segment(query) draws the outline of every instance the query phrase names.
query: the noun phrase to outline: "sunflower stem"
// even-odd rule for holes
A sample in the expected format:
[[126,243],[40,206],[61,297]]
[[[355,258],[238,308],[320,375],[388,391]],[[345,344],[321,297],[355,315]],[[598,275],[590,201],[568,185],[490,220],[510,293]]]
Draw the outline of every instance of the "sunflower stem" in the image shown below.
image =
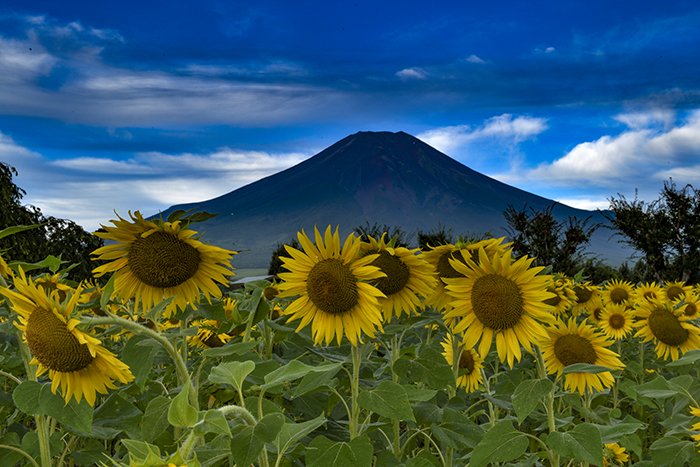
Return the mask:
[[361,354],[358,346],[353,345],[351,348],[352,360],[352,364],[353,368],[351,382],[351,418],[349,421],[350,439],[351,441],[359,435],[358,430],[359,415],[360,409],[358,404],[359,388],[359,377],[361,361]]
[[643,383],[645,378],[644,357],[644,350],[645,344],[642,340],[640,343],[640,349],[639,353],[640,357],[640,373],[641,383]]
[[[555,414],[554,407],[554,394],[556,390],[556,381],[552,386],[552,388],[545,397],[545,409],[547,417],[549,433],[556,432]],[[536,353],[535,351],[538,376],[542,379],[548,379],[543,356],[540,348],[536,346]],[[559,454],[555,453],[550,450],[549,453],[552,465],[556,467],[559,465]]]
[[18,384],[21,384],[22,382],[23,381],[10,373],[0,370],[0,375],[12,380]]
[[[398,383],[399,381],[399,375],[395,372],[394,367],[400,356],[400,341],[397,333],[392,336],[392,343],[390,353],[390,362],[393,382]],[[400,431],[400,422],[397,418],[392,421],[393,431],[393,448],[395,456],[400,459],[401,454]]]
[[452,348],[452,370],[454,375],[455,381],[455,387],[449,386],[447,387],[448,395],[450,399],[456,396],[457,382],[459,378],[459,367],[461,355],[461,348],[460,343],[453,332],[452,328],[447,328],[451,338]]
[[247,425],[252,426],[256,425],[256,420],[250,412],[244,407],[233,405],[227,405],[216,409],[226,417],[230,415],[243,420]]

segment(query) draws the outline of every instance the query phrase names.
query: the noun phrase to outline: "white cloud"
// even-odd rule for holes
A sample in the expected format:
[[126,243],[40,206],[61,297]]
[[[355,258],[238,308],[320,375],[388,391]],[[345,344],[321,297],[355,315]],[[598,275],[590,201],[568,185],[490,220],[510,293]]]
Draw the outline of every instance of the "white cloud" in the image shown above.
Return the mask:
[[546,47],[544,51],[546,54],[550,54],[555,52],[556,51],[555,47],[548,46],[550,47]]
[[526,116],[518,116],[514,118],[511,114],[503,114],[486,120],[482,126],[473,128],[468,125],[459,125],[436,128],[420,133],[417,137],[437,149],[448,154],[462,146],[477,140],[492,138],[508,141],[515,144],[531,138],[543,132],[547,129],[546,119]]
[[673,124],[675,120],[675,113],[668,109],[652,109],[647,111],[623,113],[615,116],[614,119],[626,125],[631,129],[642,129],[651,127],[661,125],[665,128],[670,128]]
[[138,210],[147,215],[159,212],[174,204],[194,202],[210,199],[297,164],[307,158],[309,154],[295,153],[270,153],[259,151],[241,151],[229,148],[223,148],[211,154],[180,154],[142,153],[125,160],[91,157],[68,158],[53,160],[44,157],[17,144],[8,136],[0,132],[0,159],[17,168],[19,175],[15,182],[28,193],[22,202],[40,207],[45,215],[70,219],[92,231],[113,218],[115,211],[123,215],[130,210]]
[[421,68],[415,67],[406,68],[396,72],[396,76],[403,80],[426,80],[428,76],[427,72]]
[[608,209],[610,205],[609,201],[605,198],[576,197],[559,197],[555,200],[565,205],[576,208],[585,210]]
[[476,55],[473,54],[463,60],[470,63],[478,64],[482,64],[486,62],[483,59]]

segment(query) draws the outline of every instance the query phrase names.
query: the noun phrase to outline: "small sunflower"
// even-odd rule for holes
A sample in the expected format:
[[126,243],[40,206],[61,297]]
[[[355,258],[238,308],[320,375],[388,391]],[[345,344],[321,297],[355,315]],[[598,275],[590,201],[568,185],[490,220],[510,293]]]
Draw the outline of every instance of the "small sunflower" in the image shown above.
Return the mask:
[[680,310],[686,316],[692,319],[697,319],[700,315],[700,297],[694,292],[690,292],[679,298],[673,303],[674,308]]
[[[479,354],[473,349],[469,349],[460,344],[459,347],[459,375],[456,382],[457,387],[464,387],[467,393],[475,391],[483,380],[483,376],[481,370],[483,366],[483,360]],[[443,355],[450,366],[452,366],[454,362],[453,344],[452,335],[448,333],[445,339],[441,343],[443,350]]]
[[278,275],[284,281],[278,286],[281,298],[299,296],[283,311],[290,321],[301,319],[297,332],[311,323],[313,341],[318,345],[324,342],[328,345],[335,339],[340,346],[344,334],[353,346],[357,346],[363,332],[373,338],[377,327],[382,331],[382,316],[377,300],[386,296],[369,282],[386,276],[378,267],[370,265],[379,255],[369,255],[359,258],[360,240],[353,233],[348,236],[341,247],[340,238],[337,227],[333,233],[329,225],[322,236],[318,229],[314,227],[315,246],[303,230],[297,235],[304,252],[286,245],[290,257],[281,257],[287,271]]
[[37,377],[47,373],[52,382],[51,389],[54,394],[59,387],[66,403],[74,396],[79,403],[83,397],[92,407],[95,403],[96,393],[106,394],[109,389],[115,389],[115,379],[126,384],[134,379],[130,369],[113,354],[101,346],[100,340],[78,329],[79,320],[72,317],[80,296],[80,287],[63,302],[59,300],[59,293],[57,289],[48,295],[20,270],[20,275],[14,279],[15,290],[0,287],[0,292],[8,299],[13,310],[19,315],[15,325],[20,329],[33,357],[31,363],[38,366]]
[[144,219],[140,212],[130,213],[131,222],[122,218],[111,221],[116,227],[101,226],[107,231],[95,233],[98,237],[117,242],[100,248],[92,253],[100,260],[111,261],[93,270],[97,278],[109,272],[115,272],[114,293],[125,300],[134,298],[137,308],[149,309],[168,297],[175,297],[165,314],[171,313],[176,308],[184,309],[188,304],[198,302],[202,292],[209,301],[211,296],[220,297],[222,293],[216,283],[228,284],[228,277],[233,275],[230,266],[231,256],[237,253],[222,248],[206,244],[194,238],[197,232],[183,227],[180,221],[170,222],[156,222]]
[[199,320],[191,322],[192,326],[197,326],[197,334],[188,337],[188,341],[192,346],[204,349],[222,347],[234,337],[225,333],[217,333],[220,324],[217,320]]
[[74,292],[73,287],[66,283],[64,276],[59,273],[51,275],[49,274],[44,274],[34,277],[33,282],[39,287],[49,296],[54,290],[58,291],[60,301],[63,301],[70,293]]
[[633,287],[630,282],[616,279],[613,279],[606,284],[602,294],[604,303],[623,304],[629,303],[632,299],[633,295]]
[[583,313],[591,314],[596,307],[600,305],[601,302],[600,289],[588,281],[576,284],[573,286],[573,290],[576,296],[576,300],[571,311],[574,316],[578,316]]
[[612,465],[623,465],[629,461],[629,454],[627,453],[625,448],[621,446],[617,443],[604,443],[603,455],[604,467],[608,467]]
[[373,281],[373,285],[387,297],[379,299],[379,305],[386,321],[390,321],[393,316],[399,317],[404,313],[410,316],[415,311],[421,307],[421,297],[426,297],[433,292],[436,280],[433,274],[432,266],[421,257],[416,255],[418,249],[410,250],[404,247],[391,247],[386,244],[383,235],[378,242],[375,238],[369,237],[369,243],[362,243],[362,255],[378,254],[378,257],[370,264],[379,268],[387,276]]
[[566,313],[577,300],[576,295],[570,285],[570,283],[566,278],[560,277],[561,278],[556,278],[548,285],[547,290],[555,295],[555,296],[544,301],[548,305],[552,307],[552,313],[556,316],[560,316]]
[[663,289],[664,296],[668,301],[672,302],[684,296],[692,291],[692,286],[688,285],[683,281],[677,281],[673,282],[668,282],[664,284]]
[[616,340],[621,340],[633,331],[633,322],[631,313],[625,304],[616,304],[610,303],[604,307],[601,315],[601,319],[597,324],[604,334],[609,338]]
[[644,338],[644,342],[652,341],[656,344],[655,348],[658,358],[677,360],[682,353],[700,348],[700,329],[692,323],[690,317],[675,309],[667,301],[656,300],[640,305],[635,312],[637,319],[635,325],[638,329],[635,336]]
[[[690,406],[690,412],[693,417],[700,417],[700,407]],[[697,444],[700,448],[700,433],[696,433],[690,436]],[[691,426],[691,430],[696,432],[700,432],[700,422],[696,422]]]
[[461,319],[454,329],[456,333],[462,332],[465,347],[472,348],[479,342],[478,352],[482,357],[488,354],[495,338],[497,351],[501,362],[508,361],[509,366],[513,367],[513,361],[521,359],[521,345],[526,349],[531,349],[532,344],[546,337],[546,332],[542,323],[554,321],[549,306],[543,302],[554,295],[546,290],[552,276],[538,274],[545,268],[531,266],[533,259],[525,256],[512,263],[510,250],[502,255],[496,252],[490,259],[483,248],[479,250],[479,264],[474,263],[468,254],[462,256],[467,264],[452,259],[450,263],[463,277],[446,279],[448,293],[453,297],[452,309],[444,315],[449,319]]
[[664,295],[663,288],[658,285],[654,282],[646,282],[638,285],[635,289],[635,299],[638,304],[642,304],[646,302],[663,298]]
[[[567,323],[560,321],[553,327],[548,328],[549,338],[542,343],[541,348],[548,373],[562,375],[565,367],[577,363],[584,363],[603,366],[612,369],[621,369],[625,366],[620,360],[618,354],[607,348],[613,343],[598,333],[585,320],[577,325],[575,319],[571,318]],[[578,391],[582,396],[586,390],[594,390],[601,391],[606,387],[611,387],[614,382],[614,378],[610,372],[592,373],[574,372],[565,375],[565,388],[571,392]]]
[[447,244],[438,246],[420,255],[425,261],[431,264],[437,277],[437,281],[433,292],[426,297],[425,304],[432,307],[437,311],[448,310],[452,299],[447,292],[444,279],[449,279],[461,277],[463,276],[450,265],[450,259],[456,259],[463,262],[462,255],[458,253],[461,250],[456,246],[452,244]]
[[13,273],[9,266],[3,258],[1,253],[0,255],[0,276],[5,278],[9,278],[12,277]]

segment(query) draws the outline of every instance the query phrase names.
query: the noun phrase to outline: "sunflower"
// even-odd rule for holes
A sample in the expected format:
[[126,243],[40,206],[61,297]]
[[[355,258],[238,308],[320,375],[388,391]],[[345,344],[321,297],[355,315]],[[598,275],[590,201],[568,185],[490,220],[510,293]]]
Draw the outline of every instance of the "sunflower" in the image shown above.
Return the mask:
[[617,443],[605,443],[603,451],[603,462],[604,467],[608,467],[612,465],[620,465],[624,464],[629,461],[629,454],[627,453],[625,448],[621,446]]
[[[690,411],[692,416],[695,417],[700,417],[700,407],[690,406]],[[700,430],[700,422],[696,422],[691,426],[691,430],[694,431],[699,432]],[[692,435],[691,434],[692,439],[698,443],[698,446],[700,446],[700,433],[696,433]]]
[[602,315],[604,311],[606,306],[604,305],[603,300],[599,297],[594,298],[588,303],[587,308],[588,314],[588,319],[592,322],[598,324],[602,321]]
[[197,326],[197,334],[188,337],[188,341],[192,346],[205,349],[210,348],[222,347],[234,337],[225,333],[217,333],[220,324],[217,320],[199,320],[191,322],[192,326]]
[[631,313],[626,305],[609,303],[604,308],[601,314],[601,319],[598,323],[598,326],[607,337],[616,340],[620,340],[626,337],[633,330],[633,325]]
[[425,297],[433,293],[436,281],[433,272],[432,266],[421,257],[416,255],[418,249],[410,250],[404,247],[393,248],[387,245],[383,234],[379,241],[370,236],[368,244],[363,242],[361,247],[362,255],[375,254],[380,255],[370,264],[379,268],[387,276],[373,281],[373,285],[387,296],[379,299],[379,305],[386,321],[390,321],[393,316],[400,317],[403,313],[409,315],[421,306],[421,296]]
[[635,299],[638,304],[642,304],[649,301],[663,298],[663,288],[658,285],[654,282],[645,282],[637,286],[635,290]]
[[548,305],[552,307],[552,313],[556,316],[561,316],[576,302],[577,298],[570,284],[571,282],[564,277],[554,278],[548,286],[546,291],[553,293],[555,296],[544,301]]
[[655,300],[641,305],[634,311],[637,318],[635,325],[638,329],[635,336],[644,338],[644,342],[654,341],[656,345],[655,349],[658,357],[666,359],[677,360],[681,353],[700,348],[700,329],[692,323],[690,317],[675,309],[667,301]]
[[59,387],[66,403],[74,396],[79,403],[83,397],[92,407],[95,403],[96,393],[106,394],[109,389],[115,389],[115,379],[126,384],[134,379],[130,369],[113,354],[101,346],[100,340],[78,329],[79,320],[74,318],[74,311],[80,297],[80,287],[63,302],[59,300],[59,293],[56,289],[48,295],[20,270],[19,276],[14,279],[15,291],[0,287],[0,291],[11,303],[12,309],[19,315],[15,325],[20,329],[33,357],[31,363],[38,366],[36,375],[41,376],[47,372],[52,382],[51,389],[54,394]]
[[334,338],[340,346],[344,334],[353,346],[357,346],[363,332],[373,338],[377,327],[382,331],[382,315],[377,300],[386,296],[369,282],[386,276],[378,267],[370,265],[379,255],[369,255],[359,258],[360,240],[353,234],[348,235],[341,248],[340,238],[337,227],[333,234],[329,225],[323,236],[314,226],[315,246],[303,230],[297,235],[304,252],[286,245],[290,257],[280,257],[287,271],[278,275],[283,281],[279,286],[280,298],[298,296],[284,311],[290,321],[301,319],[297,332],[310,323],[315,344],[330,344]]
[[694,292],[689,292],[684,295],[673,302],[673,307],[676,309],[680,309],[683,314],[688,317],[692,319],[698,318],[700,310],[700,297]]
[[664,296],[668,301],[673,302],[691,292],[693,288],[685,283],[684,281],[676,281],[674,282],[668,282],[664,284],[663,289]]
[[60,301],[64,301],[68,294],[74,291],[73,287],[66,283],[64,276],[59,273],[51,275],[49,274],[44,274],[34,277],[33,282],[40,288],[49,296],[54,290],[58,291]]
[[13,273],[9,266],[3,258],[1,253],[0,255],[0,276],[4,278],[10,278],[13,274]]
[[[578,326],[574,318],[570,318],[567,323],[560,321],[553,327],[548,328],[549,337],[542,343],[541,348],[548,373],[562,375],[565,367],[577,363],[584,363],[603,366],[612,369],[621,369],[625,366],[619,359],[618,354],[608,349],[612,342],[598,332],[584,320]],[[614,378],[610,372],[592,373],[574,372],[565,375],[565,388],[571,392],[578,391],[582,396],[587,389],[601,391],[606,387],[611,387],[614,382]]]
[[220,297],[222,293],[216,283],[228,284],[227,277],[233,275],[230,266],[230,261],[235,252],[206,244],[194,238],[197,232],[183,227],[179,221],[167,222],[145,220],[137,210],[131,217],[133,223],[121,218],[111,221],[116,227],[102,226],[106,232],[96,232],[98,237],[117,242],[100,248],[93,252],[99,260],[112,261],[95,269],[94,273],[98,277],[110,272],[115,272],[114,294],[126,300],[134,297],[137,308],[149,309],[168,297],[174,298],[165,315],[169,315],[176,308],[184,309],[188,304],[198,302],[202,292],[209,301],[211,296]]
[[514,360],[520,360],[521,354],[520,345],[531,350],[531,345],[546,337],[546,332],[542,323],[554,321],[554,317],[550,312],[550,307],[543,302],[554,295],[546,290],[552,276],[538,275],[544,267],[531,267],[532,259],[525,256],[512,263],[510,250],[503,254],[495,253],[490,259],[483,248],[479,250],[479,264],[474,263],[468,254],[462,256],[466,264],[453,259],[449,263],[464,277],[458,278],[446,279],[448,293],[452,296],[452,310],[444,314],[447,319],[461,319],[453,331],[464,333],[464,344],[466,348],[473,348],[479,342],[478,352],[482,357],[488,354],[495,336],[498,355],[501,362],[507,361],[512,368]]
[[[461,344],[459,346],[459,371],[457,381],[457,387],[464,387],[468,393],[475,391],[483,380],[482,369],[483,358],[473,349],[466,348]],[[443,348],[442,353],[449,365],[452,366],[454,362],[453,344],[452,335],[448,333],[445,339],[440,343]]]
[[607,283],[602,293],[603,299],[605,303],[621,304],[630,302],[633,296],[633,288],[631,282],[615,279],[613,279]]
[[461,277],[462,275],[450,265],[450,259],[456,259],[463,262],[462,257],[458,252],[461,250],[456,246],[452,244],[448,244],[438,246],[420,255],[426,261],[431,264],[437,277],[437,281],[433,292],[426,297],[425,304],[432,307],[438,311],[450,309],[450,303],[452,299],[447,292],[444,279],[449,279]]
[[588,281],[576,284],[573,286],[573,290],[576,296],[576,300],[572,308],[572,313],[574,316],[578,316],[583,313],[592,313],[595,308],[600,304],[601,300],[599,288]]
[[511,249],[512,242],[504,243],[506,237],[501,237],[499,238],[490,238],[461,245],[458,241],[458,246],[461,246],[469,252],[473,262],[478,263],[479,261],[479,251],[482,247],[490,259],[496,253],[502,254]]

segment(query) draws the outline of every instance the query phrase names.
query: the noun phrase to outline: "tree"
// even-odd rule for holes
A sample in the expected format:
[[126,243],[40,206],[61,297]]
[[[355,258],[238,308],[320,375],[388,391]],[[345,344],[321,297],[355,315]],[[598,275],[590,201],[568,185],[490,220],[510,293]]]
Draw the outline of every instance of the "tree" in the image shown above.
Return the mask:
[[286,268],[284,268],[283,263],[281,257],[291,257],[286,250],[285,245],[288,245],[293,248],[298,249],[302,249],[299,243],[294,237],[290,241],[285,244],[278,244],[272,254],[268,269],[268,275],[277,276],[281,272],[287,272]]
[[622,195],[618,194],[618,198],[609,198],[612,214],[607,217],[615,229],[624,237],[622,241],[641,253],[646,267],[646,280],[682,280],[697,283],[700,279],[700,192],[689,184],[680,189],[675,184],[671,178],[664,185],[659,198],[648,203],[639,200],[636,194],[634,200],[629,201]]
[[31,225],[40,224],[38,228],[19,233],[0,240],[0,250],[6,251],[5,258],[29,262],[37,262],[49,255],[59,257],[67,263],[78,265],[70,271],[72,279],[79,280],[91,278],[91,271],[99,265],[91,260],[90,253],[103,245],[103,240],[89,233],[72,221],[53,217],[45,217],[37,207],[21,205],[21,201],[26,192],[14,183],[13,176],[17,175],[16,169],[0,161],[0,205],[4,208],[0,209],[0,230],[17,225]]
[[421,230],[417,232],[418,247],[423,251],[427,251],[440,245],[451,244],[454,240],[452,230],[447,228],[444,225],[440,224],[435,228],[427,233]]
[[582,220],[571,217],[566,221],[556,219],[552,212],[555,204],[553,204],[541,211],[525,207],[521,211],[510,205],[503,214],[508,225],[507,232],[513,243],[512,249],[516,257],[527,255],[535,258],[535,264],[542,266],[552,265],[554,271],[560,272],[574,276],[583,265],[583,258],[582,249],[589,242],[592,235],[599,226],[595,225],[589,226],[590,217]]
[[365,224],[354,228],[354,232],[359,236],[362,241],[369,242],[370,237],[378,239],[385,233],[387,234],[385,240],[387,243],[392,239],[394,239],[394,246],[399,247],[408,247],[407,234],[402,228],[398,226],[390,227],[385,224],[380,225],[376,222],[371,225],[367,221]]

